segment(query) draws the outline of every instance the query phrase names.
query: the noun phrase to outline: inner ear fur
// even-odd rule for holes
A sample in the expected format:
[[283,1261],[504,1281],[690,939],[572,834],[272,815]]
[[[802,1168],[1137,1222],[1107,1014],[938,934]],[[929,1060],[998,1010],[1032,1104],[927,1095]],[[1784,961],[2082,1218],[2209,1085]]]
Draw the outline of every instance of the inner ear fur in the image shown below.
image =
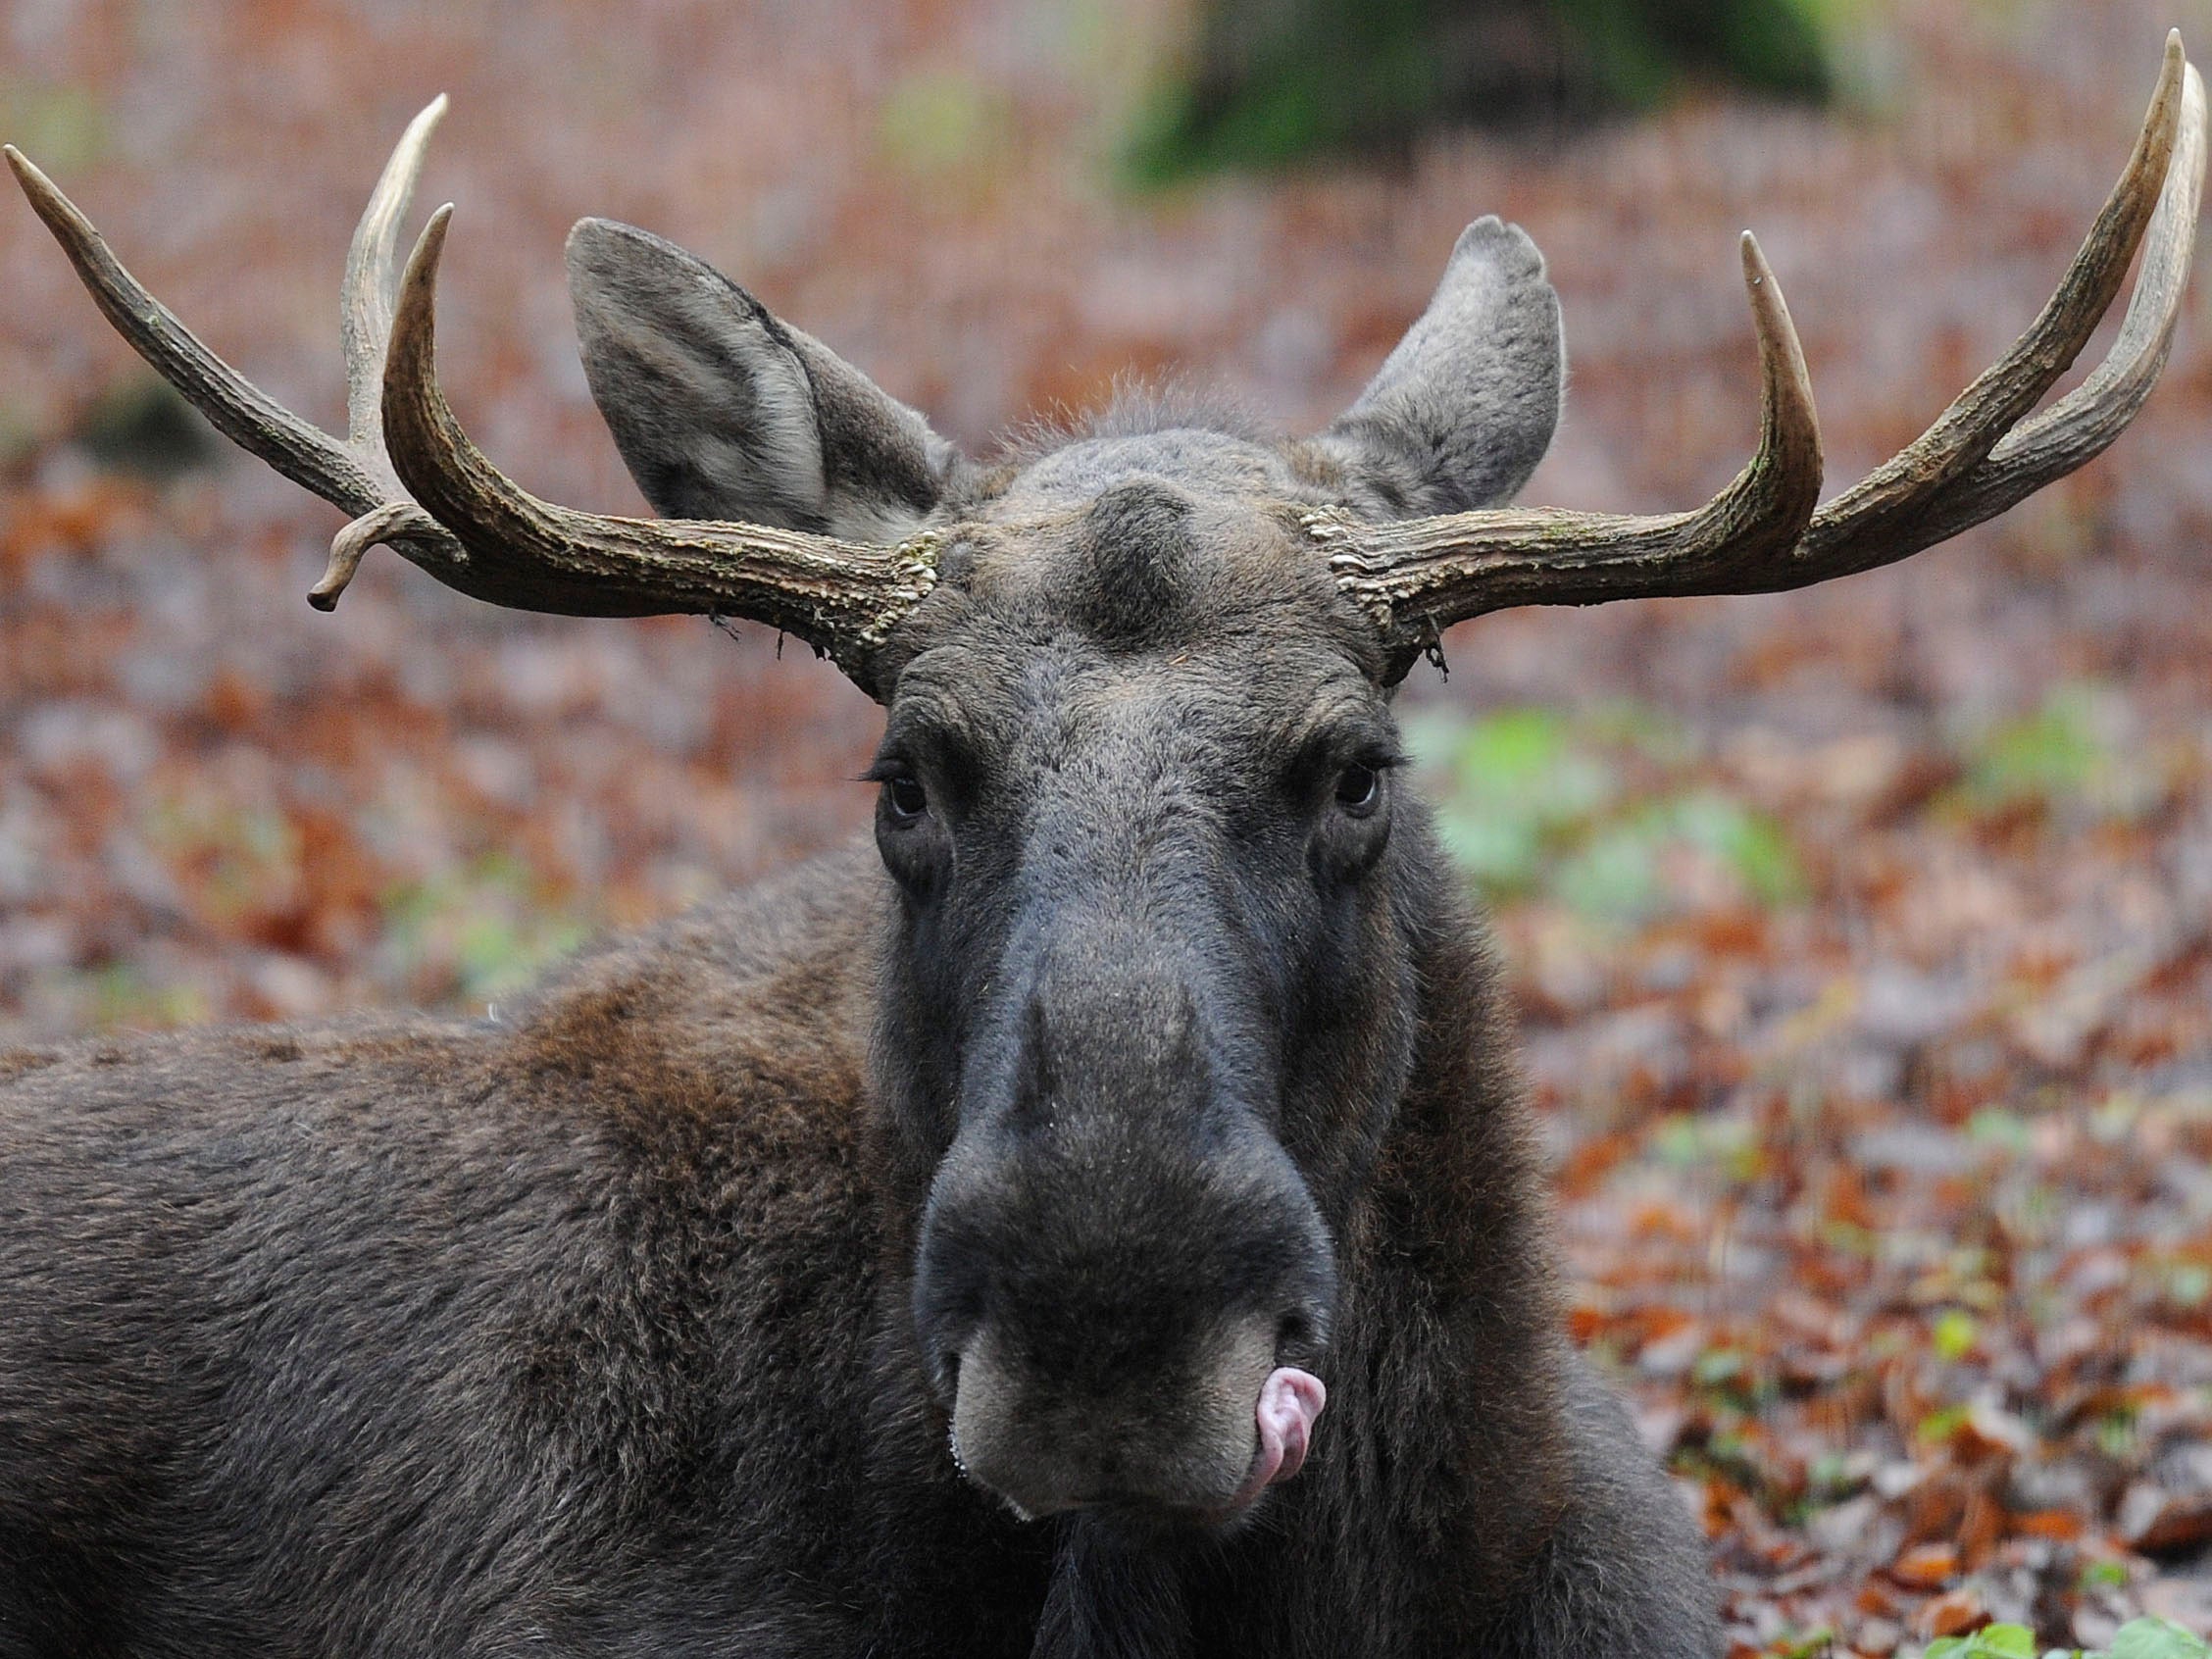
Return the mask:
[[1344,466],[1362,505],[1387,516],[1455,512],[1499,504],[1521,489],[1548,447],[1560,418],[1566,368],[1559,302],[1540,254],[1525,231],[1492,216],[1478,220],[1460,235],[1432,300],[1350,409],[1317,437],[1322,448]]
[[925,420],[814,338],[779,320],[745,289],[682,249],[649,232],[611,221],[586,218],[573,228],[566,247],[570,285],[586,377],[616,444],[643,495],[665,517],[748,521],[878,543],[902,539],[938,503],[962,463],[954,447],[932,432]]

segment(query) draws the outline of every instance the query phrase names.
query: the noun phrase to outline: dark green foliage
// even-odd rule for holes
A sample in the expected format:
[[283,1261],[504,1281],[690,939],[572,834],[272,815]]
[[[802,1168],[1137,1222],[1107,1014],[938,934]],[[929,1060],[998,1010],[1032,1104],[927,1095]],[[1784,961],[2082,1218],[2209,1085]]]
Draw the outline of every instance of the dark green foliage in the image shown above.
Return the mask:
[[211,425],[164,380],[137,375],[107,390],[83,415],[75,437],[102,466],[160,478],[211,464],[223,457],[224,447]]
[[1129,159],[1132,175],[1148,183],[1223,167],[1276,167],[1321,152],[1389,152],[1432,125],[1463,123],[1509,129],[1571,122],[1650,106],[1689,75],[1712,74],[1772,94],[1819,99],[1830,90],[1825,44],[1808,0],[1208,0],[1195,61],[1184,75],[1164,87],[1140,123]]

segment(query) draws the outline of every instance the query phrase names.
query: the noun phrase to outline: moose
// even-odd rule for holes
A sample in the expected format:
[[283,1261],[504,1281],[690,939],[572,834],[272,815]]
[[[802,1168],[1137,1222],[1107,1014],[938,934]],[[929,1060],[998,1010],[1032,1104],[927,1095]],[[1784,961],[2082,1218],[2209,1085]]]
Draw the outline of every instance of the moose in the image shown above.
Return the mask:
[[[503,477],[456,424],[434,374],[434,284],[451,208],[436,213],[400,270],[398,231],[441,100],[407,129],[358,226],[344,276],[347,437],[307,426],[228,369],[127,274],[81,213],[12,148],[20,182],[115,327],[228,437],[352,516],[311,599],[327,610],[375,544],[480,600],[565,616],[710,615],[764,623],[826,654],[884,711],[873,839],[642,934],[594,947],[497,1017],[219,1031],[0,1052],[0,1655],[717,1653],[796,1658],[1715,1655],[1722,1637],[1700,1533],[1624,1411],[1565,1338],[1544,1177],[1485,935],[1405,781],[1391,694],[1449,624],[1509,606],[1786,589],[1896,561],[1998,513],[2100,452],[2140,409],[2169,350],[2192,247],[2206,142],[2203,88],[2174,37],[2134,155],[2053,299],[2014,347],[1899,455],[1824,506],[1817,416],[1788,311],[1754,241],[1741,244],[1764,387],[1758,449],[1737,478],[1696,511],[1639,518],[1506,506],[1550,442],[1563,393],[1560,307],[1530,238],[1492,218],[1466,229],[1428,307],[1346,414],[1313,437],[1284,441],[1184,400],[1129,397],[1079,431],[973,463],[829,349],[669,242],[597,219],[571,233],[567,264],[590,388],[656,520],[594,516],[539,501]],[[2075,390],[2040,409],[2139,256],[2139,276],[2109,356]]]

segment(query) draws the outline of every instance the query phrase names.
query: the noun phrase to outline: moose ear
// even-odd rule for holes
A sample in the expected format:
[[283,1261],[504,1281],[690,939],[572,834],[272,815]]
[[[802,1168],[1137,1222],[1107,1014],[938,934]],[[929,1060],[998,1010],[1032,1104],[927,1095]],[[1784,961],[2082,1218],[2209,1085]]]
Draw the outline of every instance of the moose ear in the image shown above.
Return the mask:
[[586,377],[619,450],[644,496],[665,517],[754,522],[876,542],[900,540],[936,504],[963,461],[923,420],[815,339],[778,320],[746,291],[701,261],[655,235],[616,222],[586,218],[575,226],[566,242],[569,278]]
[[1539,252],[1522,229],[1486,216],[1462,232],[1432,300],[1354,405],[1320,434],[1319,445],[1347,468],[1356,488],[1392,513],[1406,515],[1460,511],[1496,504],[1512,496],[1526,481],[1548,447],[1559,418],[1566,367],[1559,305]]

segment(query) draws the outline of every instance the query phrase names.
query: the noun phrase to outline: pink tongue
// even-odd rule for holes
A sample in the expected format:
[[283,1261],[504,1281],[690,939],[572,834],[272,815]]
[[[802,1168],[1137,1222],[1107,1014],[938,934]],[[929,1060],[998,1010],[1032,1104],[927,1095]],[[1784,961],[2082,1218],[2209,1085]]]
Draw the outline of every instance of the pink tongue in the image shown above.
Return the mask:
[[1319,1379],[1297,1368],[1283,1367],[1273,1372],[1264,1382],[1255,1410],[1259,1448],[1243,1483],[1226,1506],[1237,1511],[1252,1503],[1267,1486],[1297,1475],[1307,1455],[1313,1427],[1326,1405],[1326,1388]]

